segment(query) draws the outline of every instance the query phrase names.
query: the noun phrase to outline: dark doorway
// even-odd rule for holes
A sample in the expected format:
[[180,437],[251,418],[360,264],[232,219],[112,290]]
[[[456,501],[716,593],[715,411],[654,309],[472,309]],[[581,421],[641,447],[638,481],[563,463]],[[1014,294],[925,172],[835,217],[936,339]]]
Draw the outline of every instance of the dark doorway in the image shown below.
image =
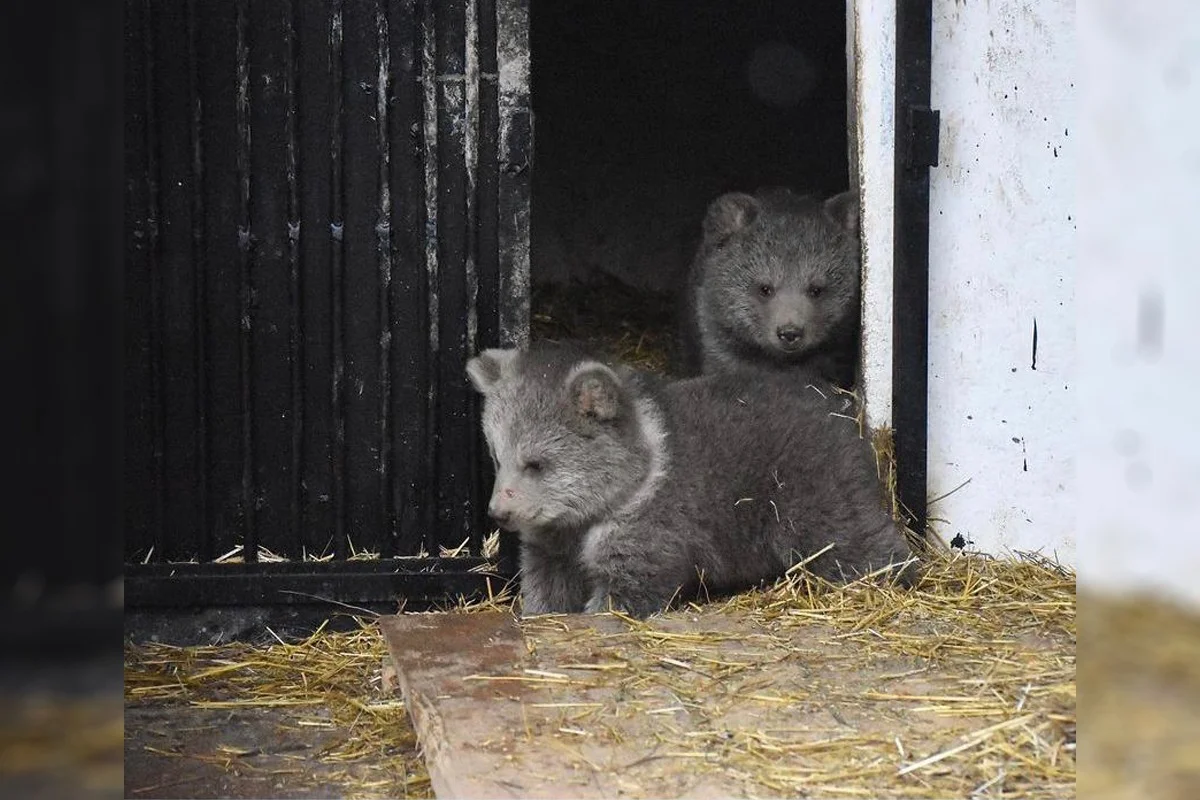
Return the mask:
[[[648,2],[640,0],[571,4],[532,2],[531,39],[535,133],[532,216],[533,335],[594,335],[598,329],[624,326],[670,343],[670,308],[692,250],[705,206],[721,192],[779,185],[827,195],[848,186],[847,144],[846,7],[841,0],[806,2]],[[612,346],[619,335],[610,329],[598,337]],[[618,319],[604,318],[610,307]]]

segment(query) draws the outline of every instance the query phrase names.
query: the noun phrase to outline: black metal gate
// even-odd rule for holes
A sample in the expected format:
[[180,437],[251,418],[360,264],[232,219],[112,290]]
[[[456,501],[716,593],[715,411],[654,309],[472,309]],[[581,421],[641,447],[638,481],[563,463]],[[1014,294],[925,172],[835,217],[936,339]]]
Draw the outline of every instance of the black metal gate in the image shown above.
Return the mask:
[[528,335],[528,183],[531,128],[528,97],[528,0],[309,0],[161,3],[127,0],[125,25],[126,599],[130,606],[280,604],[315,594],[361,604],[402,596],[419,602],[479,589],[481,569],[487,480],[474,398],[464,375],[464,360],[479,347],[524,343]]

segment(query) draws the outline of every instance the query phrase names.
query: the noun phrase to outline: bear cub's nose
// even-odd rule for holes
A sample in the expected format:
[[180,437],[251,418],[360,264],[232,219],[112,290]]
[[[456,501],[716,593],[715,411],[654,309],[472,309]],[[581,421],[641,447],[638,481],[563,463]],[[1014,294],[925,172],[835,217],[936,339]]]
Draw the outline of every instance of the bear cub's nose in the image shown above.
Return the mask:
[[511,514],[509,510],[502,508],[495,504],[490,504],[488,510],[488,516],[492,519],[499,525],[507,529],[507,525],[511,519]]
[[803,328],[793,325],[786,325],[778,327],[776,333],[778,338],[785,344],[794,344],[802,338],[803,334]]

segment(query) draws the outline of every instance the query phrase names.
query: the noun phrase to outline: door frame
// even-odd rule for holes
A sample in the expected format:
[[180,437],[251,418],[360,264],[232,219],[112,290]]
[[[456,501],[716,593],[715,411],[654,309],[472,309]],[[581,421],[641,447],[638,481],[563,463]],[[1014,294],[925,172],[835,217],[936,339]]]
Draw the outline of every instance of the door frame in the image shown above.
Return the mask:
[[867,423],[873,430],[890,429],[896,465],[896,492],[908,526],[923,537],[926,528],[928,385],[929,168],[937,165],[939,116],[930,106],[932,21],[932,0],[847,0],[848,105],[847,118],[851,184],[859,187],[863,272],[863,313],[860,387]]

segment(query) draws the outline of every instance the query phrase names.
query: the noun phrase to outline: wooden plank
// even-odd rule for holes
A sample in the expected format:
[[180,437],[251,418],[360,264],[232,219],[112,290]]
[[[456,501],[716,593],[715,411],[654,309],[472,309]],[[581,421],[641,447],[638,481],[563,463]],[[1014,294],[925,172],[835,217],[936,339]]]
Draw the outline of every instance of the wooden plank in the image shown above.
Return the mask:
[[[613,691],[565,684],[533,655],[513,617],[504,611],[462,614],[404,614],[381,619],[381,626],[410,717],[421,743],[434,792],[439,799],[494,797],[535,798],[612,798],[624,794],[628,796],[705,798],[730,796],[731,786],[712,783],[707,776],[696,777],[688,762],[688,781],[634,775],[634,783],[625,768],[646,761],[646,731],[635,725],[623,725],[622,741],[581,740],[551,721],[565,704],[597,705],[600,700],[618,701]],[[590,629],[592,635],[620,632],[625,626],[612,617],[567,616],[563,623]]]
[[[539,794],[510,767],[505,769],[482,745],[492,732],[521,728],[519,704],[489,702],[500,699],[499,691],[485,682],[465,683],[463,678],[500,668],[508,671],[525,657],[524,638],[510,615],[499,612],[474,614],[406,614],[381,619],[381,625],[409,713],[422,745],[434,792],[438,798],[506,796],[549,797],[556,793]],[[505,686],[503,691],[511,697],[528,691],[522,686]],[[481,702],[487,704],[486,713],[481,713]]]

